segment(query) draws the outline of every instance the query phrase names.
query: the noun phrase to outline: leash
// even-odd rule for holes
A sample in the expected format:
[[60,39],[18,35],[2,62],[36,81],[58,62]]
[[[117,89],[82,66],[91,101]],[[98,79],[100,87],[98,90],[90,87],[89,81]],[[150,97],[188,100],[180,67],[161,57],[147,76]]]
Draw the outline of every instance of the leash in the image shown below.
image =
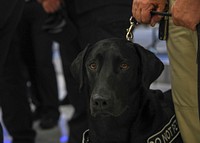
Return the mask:
[[[172,13],[164,12],[151,11],[151,14],[154,15],[159,15],[164,16],[161,20],[159,24],[159,39],[162,40],[166,40],[168,37],[168,17],[172,15],[170,14]],[[133,38],[134,38],[133,32],[136,26],[140,24],[135,18],[131,16],[129,20],[130,24],[129,28],[127,30],[126,36],[126,40],[133,42]]]
[[[163,17],[160,22],[159,25],[159,39],[162,40],[167,40],[168,36],[168,31],[169,17],[173,16],[172,15],[172,14],[167,12],[163,12],[151,11],[151,14],[154,15],[159,15],[163,16]],[[197,29],[198,45],[197,56],[198,72],[198,83],[197,87],[198,93],[198,107],[199,121],[200,119],[200,23],[199,23],[196,28]],[[128,29],[127,28],[126,39],[128,41],[133,42],[134,35],[133,34],[133,30],[134,30],[136,26],[140,24],[141,23],[137,22],[135,18],[131,16],[129,20],[130,21],[130,25]]]

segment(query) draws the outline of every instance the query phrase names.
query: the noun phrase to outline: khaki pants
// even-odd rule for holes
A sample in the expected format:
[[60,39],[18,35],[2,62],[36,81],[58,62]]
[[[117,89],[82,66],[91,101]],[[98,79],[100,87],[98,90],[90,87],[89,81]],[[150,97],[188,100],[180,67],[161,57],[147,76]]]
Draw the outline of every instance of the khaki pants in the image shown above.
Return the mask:
[[179,126],[184,143],[200,143],[200,122],[198,114],[198,107],[197,84],[197,66],[196,62],[197,58],[197,33],[189,30],[185,28],[179,26],[175,26],[170,17],[169,36],[167,43],[168,53],[170,62],[172,87],[173,101],[174,101],[175,109],[176,114]]

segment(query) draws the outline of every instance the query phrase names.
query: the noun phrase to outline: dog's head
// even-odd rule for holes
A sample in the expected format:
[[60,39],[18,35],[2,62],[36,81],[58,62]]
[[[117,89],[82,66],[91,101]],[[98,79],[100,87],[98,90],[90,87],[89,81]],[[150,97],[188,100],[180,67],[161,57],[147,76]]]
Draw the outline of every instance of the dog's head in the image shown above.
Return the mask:
[[96,44],[87,46],[77,57],[72,64],[71,71],[74,77],[78,80],[80,84],[80,88],[86,87],[90,96],[90,107],[91,115],[95,117],[95,116],[99,115],[114,116],[116,117],[121,115],[125,111],[129,108],[130,104],[134,104],[134,99],[135,101],[138,97],[133,96],[135,92],[142,87],[146,89],[149,89],[150,84],[159,77],[164,67],[161,61],[152,53],[141,46],[137,44],[129,42],[122,39],[115,38],[111,39],[107,39],[97,42]]

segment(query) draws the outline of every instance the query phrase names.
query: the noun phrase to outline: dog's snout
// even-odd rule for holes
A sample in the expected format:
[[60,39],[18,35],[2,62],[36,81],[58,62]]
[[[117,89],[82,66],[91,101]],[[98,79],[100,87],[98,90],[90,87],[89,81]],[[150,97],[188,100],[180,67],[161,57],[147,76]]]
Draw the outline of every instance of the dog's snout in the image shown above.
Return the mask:
[[96,95],[92,97],[92,105],[95,109],[99,110],[103,110],[107,108],[108,108],[111,103],[111,99],[110,101],[108,98]]

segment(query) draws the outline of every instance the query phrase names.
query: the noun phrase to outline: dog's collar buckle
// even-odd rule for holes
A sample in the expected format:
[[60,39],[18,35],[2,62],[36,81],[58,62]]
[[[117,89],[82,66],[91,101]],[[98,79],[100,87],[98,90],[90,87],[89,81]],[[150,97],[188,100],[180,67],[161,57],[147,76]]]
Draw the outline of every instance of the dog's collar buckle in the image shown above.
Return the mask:
[[90,142],[89,133],[89,129],[88,129],[83,133],[82,142],[83,143],[92,143]]

